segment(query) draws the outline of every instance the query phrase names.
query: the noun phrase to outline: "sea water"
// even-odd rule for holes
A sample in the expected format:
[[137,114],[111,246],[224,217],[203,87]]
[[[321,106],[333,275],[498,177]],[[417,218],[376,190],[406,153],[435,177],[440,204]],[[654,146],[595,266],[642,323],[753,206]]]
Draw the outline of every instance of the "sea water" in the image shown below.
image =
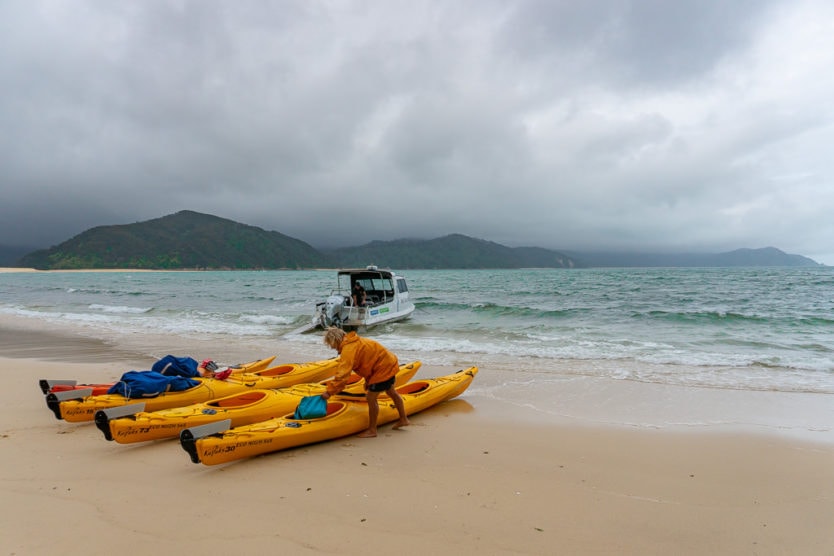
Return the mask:
[[[834,393],[834,269],[824,268],[513,270],[420,270],[405,273],[416,309],[411,319],[361,332],[377,338],[393,349],[413,352],[438,365],[467,360],[499,367],[523,365],[542,369],[570,367],[574,372],[653,382],[728,388]],[[0,273],[0,313],[60,324],[106,339],[113,333],[131,334],[210,335],[220,338],[279,338],[302,343],[320,341],[315,335],[284,336],[311,319],[316,302],[323,300],[336,284],[334,271],[222,272],[86,272]]]
[[[359,332],[387,345],[403,360],[420,359],[426,365],[466,367],[471,365],[508,378],[496,383],[479,374],[482,395],[513,390],[517,393],[579,381],[592,386],[597,395],[610,380],[672,388],[706,388],[722,390],[819,394],[829,403],[834,392],[834,267],[805,268],[422,270],[404,271],[416,309],[411,319]],[[275,346],[287,341],[296,352],[322,353],[321,333],[288,334],[311,319],[315,305],[337,287],[335,270],[309,271],[92,272],[0,273],[0,316],[60,327],[113,343],[152,341],[154,337],[210,339],[213,345],[233,344],[252,346],[254,358],[274,351]]]

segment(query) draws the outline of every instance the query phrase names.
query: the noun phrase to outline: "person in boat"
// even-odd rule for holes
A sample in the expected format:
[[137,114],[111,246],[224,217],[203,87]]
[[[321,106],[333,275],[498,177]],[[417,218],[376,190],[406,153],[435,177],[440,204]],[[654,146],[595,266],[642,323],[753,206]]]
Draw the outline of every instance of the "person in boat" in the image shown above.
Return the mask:
[[324,335],[324,343],[339,353],[339,363],[333,380],[328,382],[326,392],[321,396],[326,400],[338,393],[346,386],[348,378],[352,371],[364,378],[369,417],[369,428],[357,436],[364,438],[377,436],[377,422],[379,411],[377,396],[384,391],[393,402],[399,414],[399,419],[392,428],[397,429],[410,424],[405,409],[403,400],[395,388],[395,379],[399,369],[398,358],[379,343],[371,339],[359,337],[354,330],[348,333],[338,327],[329,327]]
[[363,286],[362,286],[358,281],[354,283],[352,294],[353,301],[353,305],[359,307],[364,307],[366,303],[366,292]]

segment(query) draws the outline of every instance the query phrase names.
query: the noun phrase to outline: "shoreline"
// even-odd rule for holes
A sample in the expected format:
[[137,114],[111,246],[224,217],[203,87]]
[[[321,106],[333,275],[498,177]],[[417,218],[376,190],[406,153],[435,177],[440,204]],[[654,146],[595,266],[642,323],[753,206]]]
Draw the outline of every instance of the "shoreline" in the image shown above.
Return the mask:
[[[123,446],[106,440],[93,424],[58,421],[45,406],[36,381],[41,378],[75,378],[85,381],[117,379],[124,370],[153,362],[151,357],[94,340],[34,331],[4,329],[0,359],[7,385],[0,393],[0,491],[5,502],[0,510],[0,533],[8,554],[46,554],[67,549],[67,543],[83,539],[86,554],[104,554],[126,545],[128,554],[207,550],[244,554],[284,550],[294,554],[361,554],[383,550],[406,554],[610,554],[827,554],[834,517],[834,445],[742,430],[664,430],[606,425],[579,419],[537,420],[535,409],[508,405],[472,388],[458,398],[411,417],[413,425],[397,432],[382,426],[378,439],[347,438],[213,467],[192,464],[176,440]],[[610,401],[611,391],[590,391],[600,406]],[[440,375],[441,368],[423,368],[421,376]],[[620,393],[634,399],[635,390],[627,388]]]
[[131,269],[127,268],[123,269],[51,269],[43,270],[25,267],[0,267],[0,273],[82,273],[87,272],[108,273],[131,272],[168,272],[191,271],[200,271],[206,269],[177,269],[173,270],[139,269]]
[[[50,269],[42,270],[34,268],[24,267],[0,267],[0,273],[82,273],[86,272],[93,273],[114,273],[137,272],[205,272],[226,271],[230,272],[241,271],[284,271],[297,270],[293,268],[259,269],[203,268],[152,269],[141,269],[121,268],[105,269],[101,268],[83,269]],[[304,269],[311,271],[337,271],[339,268],[316,268]]]
[[[545,378],[529,366],[535,362],[526,361],[517,371],[500,370],[471,359],[461,359],[454,364],[433,364],[413,352],[397,352],[401,362],[422,360],[421,376],[445,375],[475,364],[482,371],[467,392],[467,397],[490,407],[482,418],[528,425],[537,423],[692,433],[735,432],[776,437],[834,446],[834,406],[831,394],[809,392],[716,388],[624,380],[570,373],[568,363],[564,374],[548,373]],[[68,362],[115,362],[107,380],[115,381],[124,371],[148,369],[157,360],[167,354],[213,359],[220,364],[229,365],[275,355],[277,361],[297,363],[330,358],[335,354],[321,343],[297,343],[282,337],[239,339],[229,344],[220,338],[159,335],[121,336],[104,339],[99,335],[92,336],[85,331],[5,316],[0,319],[0,357],[32,358]],[[68,378],[86,381],[86,377],[57,376],[48,378]]]

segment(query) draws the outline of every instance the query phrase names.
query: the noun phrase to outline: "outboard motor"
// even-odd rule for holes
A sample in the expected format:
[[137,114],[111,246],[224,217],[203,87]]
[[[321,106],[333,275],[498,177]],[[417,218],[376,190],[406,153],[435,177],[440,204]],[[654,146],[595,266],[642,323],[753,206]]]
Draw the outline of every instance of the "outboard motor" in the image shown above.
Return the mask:
[[346,301],[346,297],[335,294],[330,296],[326,299],[322,317],[324,326],[333,326],[342,327],[342,309],[345,305]]

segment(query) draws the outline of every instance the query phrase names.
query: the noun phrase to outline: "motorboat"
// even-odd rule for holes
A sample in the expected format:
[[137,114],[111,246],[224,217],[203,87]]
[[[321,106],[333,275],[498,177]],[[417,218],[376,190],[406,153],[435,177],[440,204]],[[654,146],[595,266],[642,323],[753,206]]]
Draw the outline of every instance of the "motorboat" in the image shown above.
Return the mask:
[[[299,333],[333,326],[348,330],[355,330],[406,319],[414,312],[415,306],[409,297],[409,289],[405,278],[388,269],[381,269],[373,265],[360,269],[338,269],[337,274],[337,285],[325,300],[317,303],[310,323],[292,332]],[[357,299],[353,292],[357,285],[364,291],[364,299]]]

